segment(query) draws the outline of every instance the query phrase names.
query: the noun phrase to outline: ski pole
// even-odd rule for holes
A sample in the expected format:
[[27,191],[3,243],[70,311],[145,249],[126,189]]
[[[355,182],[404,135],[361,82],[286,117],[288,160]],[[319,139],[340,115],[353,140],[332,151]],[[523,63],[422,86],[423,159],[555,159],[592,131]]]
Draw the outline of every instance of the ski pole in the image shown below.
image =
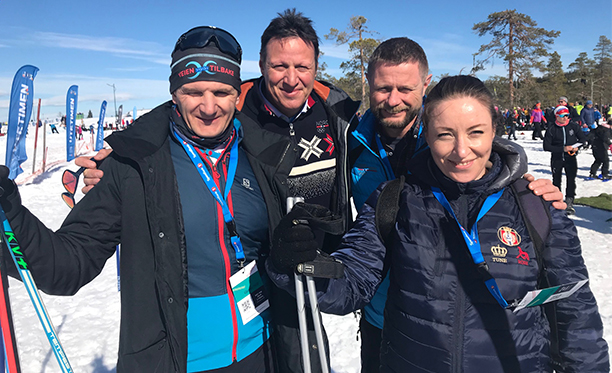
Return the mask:
[[[307,331],[306,312],[305,307],[304,288],[302,275],[299,275],[294,272],[294,276],[296,293],[296,300],[297,306],[300,337],[300,341],[303,363],[304,373],[311,373],[311,366],[309,350],[309,344]],[[289,213],[295,204],[299,202],[303,202],[304,199],[300,197],[287,197],[287,213]]]
[[306,280],[313,321],[318,348],[319,355],[321,363],[322,371],[324,373],[329,373],[329,368],[325,348],[323,337],[323,331],[321,321],[321,317],[317,297],[315,283],[313,277],[305,275],[301,276],[305,276]]
[[[4,240],[12,257],[18,271],[36,311],[37,315],[61,369],[62,373],[74,373],[63,348],[61,344],[41,297],[30,271],[27,263],[11,227],[2,208],[0,206],[0,218],[2,221],[2,231]],[[4,192],[0,189],[0,194]]]
[[[296,289],[296,299],[298,311],[298,318],[300,330],[300,340],[303,357],[304,367],[304,373],[311,373],[311,364],[309,350],[309,344],[307,331],[306,318],[305,302],[303,282],[305,277],[308,291],[313,322],[320,360],[322,372],[329,373],[329,367],[327,359],[323,337],[323,330],[321,322],[321,317],[316,292],[316,287],[313,277],[302,273],[294,272],[294,276]],[[291,210],[296,203],[305,201],[302,197],[287,197],[287,213]]]

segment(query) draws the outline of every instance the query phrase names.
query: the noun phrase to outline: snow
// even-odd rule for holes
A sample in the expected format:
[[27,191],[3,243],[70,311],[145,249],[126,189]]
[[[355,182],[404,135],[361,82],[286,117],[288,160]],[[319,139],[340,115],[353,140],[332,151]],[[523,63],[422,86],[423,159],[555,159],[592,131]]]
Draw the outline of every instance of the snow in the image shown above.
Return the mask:
[[[116,364],[119,332],[120,300],[117,289],[116,264],[115,258],[111,258],[100,275],[73,296],[67,297],[42,295],[74,371],[99,373],[114,372]],[[48,149],[47,169],[44,173],[32,175],[32,159],[34,144],[34,128],[30,127],[27,142],[28,159],[22,166],[24,173],[17,178],[24,205],[43,221],[50,229],[58,229],[69,210],[60,197],[64,191],[61,181],[61,174],[66,169],[77,170],[74,162],[65,163],[65,132],[60,127],[60,134],[52,134],[48,129],[46,142]],[[612,267],[612,224],[604,220],[612,217],[612,213],[588,207],[576,206],[576,215],[572,217],[577,227],[582,244],[584,258],[590,273],[590,285],[597,299],[604,324],[604,335],[609,342],[612,338],[612,290],[610,274]],[[23,372],[60,372],[59,368],[23,285],[18,281],[10,279],[10,297],[21,364]],[[359,372],[359,342],[357,338],[357,320],[353,314],[345,316],[322,315],[330,342],[332,371],[338,373]],[[538,178],[551,178],[549,166],[550,153],[544,152],[540,141],[532,141],[530,131],[518,132],[519,142],[528,152],[531,173]],[[593,158],[589,149],[578,155],[577,197],[594,196],[612,192],[612,182],[584,181]],[[91,153],[90,134],[84,131],[84,140],[77,142],[77,154]],[[42,130],[38,143],[37,170],[41,169]],[[6,135],[0,138],[0,157],[4,159]],[[80,192],[76,196],[77,201],[83,196]]]

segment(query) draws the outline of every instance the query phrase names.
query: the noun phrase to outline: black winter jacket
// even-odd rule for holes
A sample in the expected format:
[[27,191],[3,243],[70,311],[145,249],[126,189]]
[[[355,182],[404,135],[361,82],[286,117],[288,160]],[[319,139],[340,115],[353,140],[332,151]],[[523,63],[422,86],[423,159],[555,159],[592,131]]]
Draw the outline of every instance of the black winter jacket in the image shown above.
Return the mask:
[[[341,247],[333,255],[346,265],[345,277],[320,284],[319,305],[324,312],[343,314],[360,308],[369,301],[384,277],[383,269],[386,261],[390,266],[390,286],[386,305],[381,352],[382,372],[552,372],[549,350],[550,328],[542,307],[527,308],[516,313],[502,309],[488,291],[473,262],[456,222],[432,194],[431,186],[438,186],[444,192],[462,225],[470,230],[484,200],[488,195],[505,188],[501,198],[477,224],[482,253],[505,298],[509,300],[520,298],[537,286],[539,270],[533,245],[512,192],[506,187],[526,171],[526,158],[519,160],[519,152],[508,142],[494,144],[493,167],[482,179],[466,184],[455,183],[441,175],[428,152],[413,163],[412,174],[400,195],[400,207],[392,237],[385,248],[377,232],[374,209],[381,187],[366,202],[353,228],[344,238]],[[561,352],[565,372],[609,372],[608,347],[602,336],[602,324],[594,297],[586,285],[570,298],[557,302],[556,308]],[[552,218],[552,227],[542,258],[547,268],[548,279],[553,285],[571,283],[588,277],[581,253],[580,245],[573,222],[562,212],[549,207]],[[272,272],[272,280],[285,287],[287,278]]]
[[[360,103],[352,100],[346,93],[330,84],[323,82],[315,81],[313,93],[320,97],[326,111],[335,148],[336,156],[336,179],[329,208],[338,216],[342,217],[346,231],[352,222],[351,206],[349,202],[350,192],[347,139],[349,127],[357,125],[356,112]],[[296,305],[295,300],[286,292],[279,289],[273,289],[271,296],[273,301],[271,305],[278,365],[281,372],[302,372],[302,363]],[[262,84],[263,78],[246,81],[242,84],[239,108],[244,115],[248,116],[258,123],[266,123],[270,114],[264,107],[263,103],[258,94],[258,84]],[[283,154],[287,159],[286,163],[293,165],[300,154],[298,144],[292,144]],[[313,372],[317,372],[321,370],[319,363],[318,348],[323,348],[311,342],[310,350]],[[335,249],[340,240],[338,236],[326,237],[326,247]],[[308,316],[309,341],[316,341],[310,316]],[[283,194],[281,199],[283,206],[287,195]],[[290,136],[276,135],[283,137],[290,143]],[[288,175],[283,173],[283,183]],[[263,133],[272,133],[263,129]]]
[[570,155],[564,151],[564,146],[575,145],[573,144],[580,143],[584,144],[587,140],[585,135],[578,124],[571,119],[570,122],[565,126],[560,126],[554,122],[550,123],[545,135],[543,145],[543,149],[552,153],[551,159],[565,159],[565,157]]
[[[105,140],[115,149],[110,158],[101,165],[106,176],[73,209],[57,232],[51,232],[33,215],[20,204],[16,192],[8,199],[14,207],[5,211],[27,257],[35,280],[42,290],[49,294],[72,295],[99,274],[108,258],[113,256],[115,244],[122,243],[121,265],[122,269],[121,320],[117,373],[185,372],[187,355],[187,268],[184,231],[178,189],[169,144],[169,122],[172,103],[168,102],[139,118],[128,130],[114,133]],[[289,142],[281,136],[264,133],[249,119],[237,112],[237,118],[241,121],[244,137],[241,146],[247,154],[267,205],[270,228],[275,227],[283,213],[280,201],[287,195],[282,185],[292,166],[282,154],[289,146]]]

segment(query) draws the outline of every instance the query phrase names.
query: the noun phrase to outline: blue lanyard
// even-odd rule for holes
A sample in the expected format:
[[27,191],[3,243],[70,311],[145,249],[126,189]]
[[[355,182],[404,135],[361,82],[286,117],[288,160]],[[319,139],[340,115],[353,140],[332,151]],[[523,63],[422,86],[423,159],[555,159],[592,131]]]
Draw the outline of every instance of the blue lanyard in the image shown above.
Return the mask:
[[445,196],[438,187],[431,187],[432,191],[435,197],[452,216],[460,229],[474,262],[477,266],[480,273],[483,277],[485,284],[490,292],[500,305],[504,309],[508,308],[508,304],[502,295],[496,282],[490,273],[481,251],[481,248],[478,236],[477,223],[495,204],[500,198],[503,193],[503,189],[496,193],[488,196],[481,208],[476,221],[474,224],[470,233],[460,224],[450,204]]
[[[222,210],[224,221],[229,232],[231,244],[235,251],[237,261],[243,265],[245,258],[243,248],[237,231],[235,222],[226,201],[235,176],[238,162],[238,139],[235,140],[230,151],[230,159],[228,169],[228,173],[226,181],[226,187],[224,195],[222,195],[220,189],[207,170],[198,154],[196,152],[194,147],[189,143],[182,139],[178,133],[174,130],[174,135],[180,142],[187,154],[198,171],[204,182],[215,199],[220,206]],[[236,126],[236,119],[234,123],[235,128],[239,128],[239,122]]]
[[380,135],[376,134],[375,133],[375,137],[378,149],[379,155],[390,177],[387,179],[391,180],[395,179],[395,176],[392,168],[386,151],[384,148],[380,139]]

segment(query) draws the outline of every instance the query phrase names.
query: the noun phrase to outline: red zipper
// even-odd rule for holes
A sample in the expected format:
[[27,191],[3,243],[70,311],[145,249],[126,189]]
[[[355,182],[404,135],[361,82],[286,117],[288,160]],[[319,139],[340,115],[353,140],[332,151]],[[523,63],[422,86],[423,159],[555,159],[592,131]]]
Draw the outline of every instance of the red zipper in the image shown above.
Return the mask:
[[[233,335],[232,354],[232,360],[233,362],[237,361],[238,326],[235,304],[235,300],[229,280],[231,276],[231,267],[227,247],[225,243],[225,224],[221,207],[218,203],[215,203],[217,212],[218,232],[220,246],[224,261],[225,268],[226,286],[232,318]],[[210,161],[206,156],[200,157],[209,165],[213,172],[213,179],[218,187],[219,186],[220,174]],[[224,159],[222,162],[225,177],[227,177],[227,173]],[[231,199],[228,205],[233,214],[231,201]],[[225,153],[223,153],[222,158],[225,159]]]

